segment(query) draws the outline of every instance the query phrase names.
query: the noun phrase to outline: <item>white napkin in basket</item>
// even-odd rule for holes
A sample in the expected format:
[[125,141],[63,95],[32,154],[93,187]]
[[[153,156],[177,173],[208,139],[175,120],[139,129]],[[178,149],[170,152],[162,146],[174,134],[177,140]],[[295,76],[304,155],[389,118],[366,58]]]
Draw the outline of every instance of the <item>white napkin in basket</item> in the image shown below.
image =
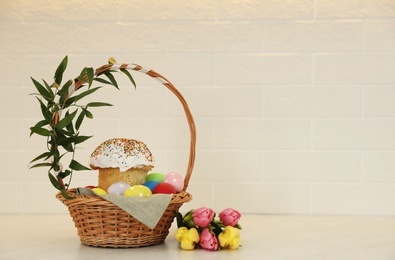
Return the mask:
[[77,188],[77,195],[94,196],[99,196],[106,200],[107,200],[116,205],[147,226],[152,229],[156,226],[169,204],[172,198],[172,194],[156,194],[149,198],[130,197],[126,197],[121,195],[113,194],[99,195],[95,194],[92,190],[85,188]]

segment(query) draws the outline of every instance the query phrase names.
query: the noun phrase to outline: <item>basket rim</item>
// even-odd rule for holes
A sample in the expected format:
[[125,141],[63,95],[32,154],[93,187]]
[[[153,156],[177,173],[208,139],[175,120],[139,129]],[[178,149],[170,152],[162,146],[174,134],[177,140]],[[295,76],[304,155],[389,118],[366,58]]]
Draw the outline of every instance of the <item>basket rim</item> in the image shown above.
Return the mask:
[[[67,191],[68,195],[73,195],[73,199],[71,200],[66,199],[61,192],[56,193],[56,198],[68,207],[73,205],[84,204],[88,203],[88,201],[90,205],[95,205],[95,203],[100,204],[100,206],[109,206],[113,207],[116,206],[121,210],[123,210],[111,202],[99,196],[77,195],[76,188],[72,188]],[[183,190],[178,193],[172,194],[172,198],[169,204],[169,205],[176,204],[182,204],[188,202],[192,200],[192,195],[188,192]]]

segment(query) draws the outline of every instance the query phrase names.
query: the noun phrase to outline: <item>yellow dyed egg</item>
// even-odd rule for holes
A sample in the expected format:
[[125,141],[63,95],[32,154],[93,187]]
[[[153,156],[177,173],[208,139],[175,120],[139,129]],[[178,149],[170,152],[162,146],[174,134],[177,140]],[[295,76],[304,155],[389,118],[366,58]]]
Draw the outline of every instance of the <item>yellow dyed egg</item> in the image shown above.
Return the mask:
[[99,188],[92,188],[92,191],[97,195],[104,195],[108,193],[103,189]]
[[141,185],[134,185],[125,190],[124,195],[124,196],[133,197],[148,198],[152,196],[152,192],[151,191],[148,187]]

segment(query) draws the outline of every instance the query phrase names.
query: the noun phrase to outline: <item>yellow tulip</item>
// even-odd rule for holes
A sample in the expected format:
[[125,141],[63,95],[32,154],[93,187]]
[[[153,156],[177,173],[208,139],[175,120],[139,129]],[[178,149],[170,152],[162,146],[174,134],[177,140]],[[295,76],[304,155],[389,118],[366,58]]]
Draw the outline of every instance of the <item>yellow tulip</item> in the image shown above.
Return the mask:
[[230,226],[226,226],[224,230],[218,237],[219,242],[221,246],[221,247],[225,248],[234,249],[238,248],[241,244],[240,233],[238,229]]
[[195,244],[199,242],[199,235],[196,229],[194,228],[189,229],[189,230],[185,227],[180,227],[176,232],[175,237],[177,240],[177,241],[181,242],[181,248],[185,250],[190,250],[194,249],[195,245]]

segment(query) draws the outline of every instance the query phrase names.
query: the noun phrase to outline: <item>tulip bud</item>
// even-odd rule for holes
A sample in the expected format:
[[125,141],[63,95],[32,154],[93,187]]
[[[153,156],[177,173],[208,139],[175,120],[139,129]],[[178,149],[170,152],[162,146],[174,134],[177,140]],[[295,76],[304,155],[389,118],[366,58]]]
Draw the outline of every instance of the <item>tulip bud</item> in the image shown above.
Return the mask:
[[176,232],[175,237],[177,241],[181,242],[181,248],[185,250],[191,250],[195,248],[195,244],[199,242],[199,235],[196,229],[194,228],[188,230],[186,227],[180,227]]
[[215,235],[211,233],[209,229],[208,228],[204,228],[200,236],[200,246],[205,249],[212,250],[217,250],[218,248],[218,241]]
[[237,225],[239,220],[241,217],[241,216],[240,212],[234,209],[230,208],[225,208],[219,215],[219,217],[222,222],[225,226],[235,226]]
[[204,207],[202,207],[195,210],[192,215],[193,217],[193,222],[198,226],[202,228],[203,228],[207,227],[214,218],[214,212],[212,209]]
[[218,237],[220,244],[223,248],[235,249],[239,247],[241,244],[240,233],[238,229],[230,226],[226,226],[224,230]]

